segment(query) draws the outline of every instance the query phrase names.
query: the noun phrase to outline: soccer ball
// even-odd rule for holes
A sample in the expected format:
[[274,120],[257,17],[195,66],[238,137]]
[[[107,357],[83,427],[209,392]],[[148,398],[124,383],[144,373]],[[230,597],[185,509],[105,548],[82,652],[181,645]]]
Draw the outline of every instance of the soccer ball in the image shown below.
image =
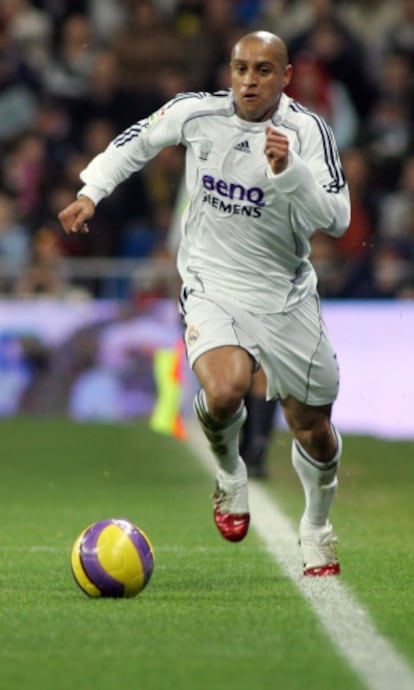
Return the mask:
[[148,583],[153,571],[154,563],[153,547],[145,533],[133,523],[126,519],[107,519],[92,524],[82,531],[74,543],[71,554],[71,567],[74,578],[79,587],[90,597],[110,597],[114,598],[133,597],[140,593]]

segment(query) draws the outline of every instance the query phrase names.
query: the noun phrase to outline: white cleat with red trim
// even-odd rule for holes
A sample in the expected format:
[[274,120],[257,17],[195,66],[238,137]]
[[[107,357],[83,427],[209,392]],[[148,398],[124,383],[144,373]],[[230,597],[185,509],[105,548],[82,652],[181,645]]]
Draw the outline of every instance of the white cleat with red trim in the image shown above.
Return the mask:
[[215,491],[213,495],[214,505],[214,520],[217,527],[223,537],[229,541],[236,542],[241,541],[246,535],[248,531],[250,519],[248,504],[248,484],[247,478],[234,481],[225,480],[218,477]]
[[318,529],[300,529],[300,543],[303,559],[303,575],[312,577],[324,576],[339,575],[340,571],[340,566],[335,547],[338,539],[334,536],[332,526],[329,522],[326,526]]

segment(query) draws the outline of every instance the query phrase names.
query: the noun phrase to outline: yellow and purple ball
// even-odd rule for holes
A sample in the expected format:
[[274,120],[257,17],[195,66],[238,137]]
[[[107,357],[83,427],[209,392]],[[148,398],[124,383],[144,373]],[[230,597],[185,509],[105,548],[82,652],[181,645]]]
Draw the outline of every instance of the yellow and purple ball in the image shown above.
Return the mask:
[[133,597],[140,593],[148,583],[153,571],[154,563],[153,547],[145,533],[133,523],[126,519],[108,519],[94,523],[83,530],[74,543],[71,554],[71,567],[74,578],[79,587],[90,597],[110,597],[114,598]]

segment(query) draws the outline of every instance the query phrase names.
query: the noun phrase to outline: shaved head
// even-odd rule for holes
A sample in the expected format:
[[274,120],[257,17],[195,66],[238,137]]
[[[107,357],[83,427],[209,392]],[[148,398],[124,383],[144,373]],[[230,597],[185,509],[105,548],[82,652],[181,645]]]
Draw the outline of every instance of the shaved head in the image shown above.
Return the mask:
[[240,39],[234,46],[231,55],[231,61],[233,61],[241,50],[249,43],[258,43],[269,49],[273,55],[275,60],[278,61],[283,69],[288,65],[288,56],[286,44],[279,36],[267,31],[256,31],[247,34]]
[[277,109],[283,89],[290,83],[292,71],[292,65],[288,64],[288,56],[285,42],[278,36],[266,31],[255,31],[247,34],[238,40],[232,49],[230,66],[231,82],[236,112],[242,119],[253,121],[263,121],[270,118]]

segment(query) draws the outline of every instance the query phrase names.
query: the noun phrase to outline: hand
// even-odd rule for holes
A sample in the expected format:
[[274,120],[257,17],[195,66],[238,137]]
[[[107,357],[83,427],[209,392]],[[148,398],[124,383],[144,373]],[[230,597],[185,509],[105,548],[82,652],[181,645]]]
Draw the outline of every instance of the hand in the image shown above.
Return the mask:
[[67,234],[74,233],[88,233],[89,229],[87,221],[92,218],[95,212],[95,204],[89,197],[83,196],[78,196],[80,197],[70,204],[58,214],[58,218],[64,230]]
[[265,134],[266,132],[266,138],[264,152],[266,156],[274,174],[282,173],[286,168],[288,164],[289,144],[288,138],[283,134],[272,127],[266,127]]

